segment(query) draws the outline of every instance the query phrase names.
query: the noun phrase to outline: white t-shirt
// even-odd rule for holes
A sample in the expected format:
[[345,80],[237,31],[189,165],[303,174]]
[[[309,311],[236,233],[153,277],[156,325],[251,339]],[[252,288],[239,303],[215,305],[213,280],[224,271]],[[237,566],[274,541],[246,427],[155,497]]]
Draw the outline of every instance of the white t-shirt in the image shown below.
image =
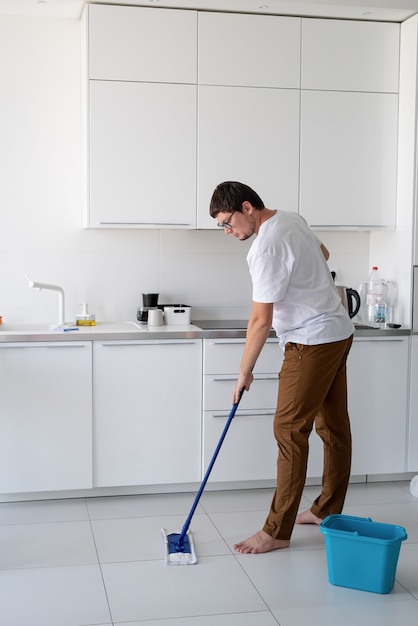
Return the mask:
[[275,215],[262,224],[247,256],[247,260],[253,284],[253,302],[274,303],[273,316],[273,327],[283,347],[288,341],[308,345],[323,344],[345,339],[354,333],[354,327],[335,288],[331,274],[320,247],[320,242],[303,218],[297,214],[285,211],[277,211]]

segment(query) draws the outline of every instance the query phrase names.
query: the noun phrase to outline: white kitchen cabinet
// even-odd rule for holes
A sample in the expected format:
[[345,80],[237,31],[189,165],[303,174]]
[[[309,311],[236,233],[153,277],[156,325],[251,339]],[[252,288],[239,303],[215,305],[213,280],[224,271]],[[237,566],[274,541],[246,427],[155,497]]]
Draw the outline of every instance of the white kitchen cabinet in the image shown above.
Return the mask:
[[[272,480],[276,478],[276,467],[278,450],[273,431],[273,422],[277,402],[278,382],[278,374],[282,366],[283,354],[277,339],[269,339],[263,349],[254,369],[254,381],[248,393],[244,392],[240,405],[232,422],[211,475],[213,482]],[[213,339],[204,341],[204,395],[203,399],[204,413],[203,436],[203,470],[207,467],[227,421],[231,408],[231,397],[245,341],[241,339]],[[322,442],[313,429],[309,442],[309,450],[307,478],[317,478],[322,476],[323,460]]]
[[84,18],[86,22],[88,37],[88,78],[97,80],[134,81],[177,83],[196,83],[197,67],[197,12],[157,8],[102,5],[91,4],[86,6]]
[[198,14],[198,119],[197,228],[216,229],[216,221],[209,216],[210,199],[215,188],[223,180],[239,180],[249,185],[260,193],[266,206],[298,212],[299,156],[300,66],[300,18],[203,12]]
[[299,89],[300,85],[300,34],[301,18],[230,13],[198,12],[198,79],[200,84],[211,85],[283,88]]
[[364,21],[302,18],[302,67],[301,83],[302,89],[394,93],[398,93],[400,42],[400,25],[396,23]]
[[399,24],[242,14],[147,7],[87,5],[83,19],[85,54],[85,205],[85,226],[92,228],[147,228],[216,229],[216,223],[209,215],[209,203],[215,186],[225,180],[240,180],[257,189],[268,207],[300,212],[316,228],[374,229],[395,227],[396,193],[399,38]]
[[190,228],[196,225],[196,86],[152,83],[99,81],[91,81],[90,85],[89,192],[89,204],[88,224],[92,227]]
[[[278,375],[282,359],[282,353],[277,340],[268,340],[263,349],[254,369],[254,380],[249,392],[244,393],[209,479],[214,482],[248,481],[274,479],[276,472],[277,448],[273,433],[273,421],[277,399]],[[204,341],[203,438],[202,473],[206,471],[226,423],[232,407],[232,393],[237,377],[237,373],[245,341],[241,339],[209,339]]]
[[409,417],[408,430],[407,471],[412,472],[418,472],[418,383],[418,335],[412,336],[411,355],[410,380],[409,388],[410,390],[410,396]]
[[[406,471],[406,441],[409,337],[388,336],[384,337],[356,337],[348,359],[348,404],[353,438],[352,476],[402,473]],[[245,392],[211,474],[213,482],[264,480],[275,478],[277,450],[272,428],[276,402],[277,374],[281,367],[282,353],[277,343],[270,341],[265,347],[254,371],[255,379],[249,393]],[[204,392],[203,463],[207,467],[228,418],[232,392],[243,347],[243,340],[206,340],[204,356]],[[322,441],[313,430],[309,440],[308,478],[322,477],[323,459]],[[417,451],[413,442],[410,446],[410,460]],[[415,425],[411,425],[410,435],[415,434]]]
[[361,337],[355,338],[348,360],[348,393],[353,445],[352,475],[401,473],[406,471],[406,437],[407,415],[408,371],[409,337],[388,336],[384,338]]
[[77,342],[22,342],[0,344],[0,361],[1,365],[0,388],[1,405],[0,416],[0,493],[34,492],[92,488],[92,419],[91,342]]
[[216,228],[216,221],[209,216],[210,199],[215,188],[223,180],[238,180],[251,186],[260,194],[266,206],[298,212],[299,150],[299,90],[241,87],[215,86],[199,86],[198,131],[198,228]]
[[176,484],[198,482],[201,478],[200,464],[202,363],[202,349],[201,340],[151,340],[95,342],[93,379],[94,393],[94,487],[141,485]]
[[396,213],[397,147],[397,130],[398,96],[394,94],[358,93],[304,90],[302,94],[301,109],[300,182],[300,212],[311,226],[325,228],[339,227],[352,228],[394,228]]
[[85,188],[85,227],[94,228],[196,228],[196,184],[197,12],[120,6],[88,5],[84,11],[83,22],[85,36],[84,119],[84,147],[86,155]]

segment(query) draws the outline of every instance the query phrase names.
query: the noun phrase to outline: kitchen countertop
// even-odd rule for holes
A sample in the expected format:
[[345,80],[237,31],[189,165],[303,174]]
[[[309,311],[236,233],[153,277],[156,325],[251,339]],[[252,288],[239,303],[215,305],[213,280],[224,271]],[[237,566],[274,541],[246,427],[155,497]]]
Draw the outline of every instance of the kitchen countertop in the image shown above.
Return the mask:
[[[42,342],[90,341],[97,340],[104,341],[127,340],[145,340],[227,338],[245,338],[246,332],[247,320],[196,320],[190,325],[167,325],[156,327],[148,327],[147,325],[129,321],[125,322],[97,322],[95,326],[82,326],[75,330],[51,330],[51,324],[47,323],[19,324],[3,323],[0,327],[0,343],[25,342],[37,341]],[[360,326],[356,328],[355,337],[368,337],[407,336],[411,334],[411,329],[404,327],[397,329],[378,329],[370,327]],[[270,334],[272,338],[276,336],[273,329]]]

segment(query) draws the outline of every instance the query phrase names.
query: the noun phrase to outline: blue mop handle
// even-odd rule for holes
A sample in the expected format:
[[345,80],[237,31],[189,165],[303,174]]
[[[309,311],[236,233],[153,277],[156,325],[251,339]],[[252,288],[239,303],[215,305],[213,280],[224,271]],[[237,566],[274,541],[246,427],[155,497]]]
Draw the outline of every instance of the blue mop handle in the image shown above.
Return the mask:
[[198,504],[211,472],[221,447],[231,423],[234,417],[244,391],[242,387],[237,402],[232,407],[228,419],[221,436],[212,458],[210,462],[196,497],[177,542],[176,548],[178,551],[182,551],[185,538],[193,516]]

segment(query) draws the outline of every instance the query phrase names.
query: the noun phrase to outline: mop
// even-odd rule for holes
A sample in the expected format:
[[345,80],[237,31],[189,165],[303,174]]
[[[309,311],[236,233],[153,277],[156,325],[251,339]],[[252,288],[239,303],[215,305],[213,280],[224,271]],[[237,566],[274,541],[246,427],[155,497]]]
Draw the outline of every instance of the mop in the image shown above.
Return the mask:
[[189,565],[197,563],[197,559],[192,536],[189,530],[191,521],[200,499],[219,452],[230,425],[234,417],[244,391],[244,387],[240,392],[237,402],[233,405],[221,436],[200,487],[188,516],[180,533],[175,533],[167,534],[166,530],[162,529],[164,539],[165,551],[165,560],[168,565]]

